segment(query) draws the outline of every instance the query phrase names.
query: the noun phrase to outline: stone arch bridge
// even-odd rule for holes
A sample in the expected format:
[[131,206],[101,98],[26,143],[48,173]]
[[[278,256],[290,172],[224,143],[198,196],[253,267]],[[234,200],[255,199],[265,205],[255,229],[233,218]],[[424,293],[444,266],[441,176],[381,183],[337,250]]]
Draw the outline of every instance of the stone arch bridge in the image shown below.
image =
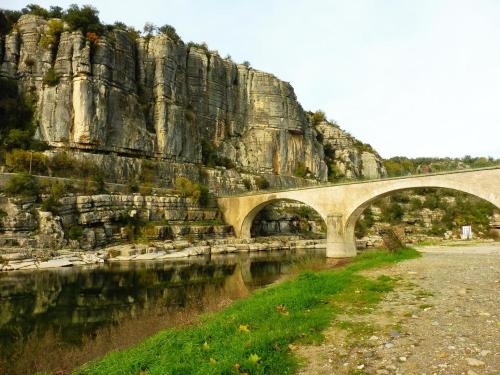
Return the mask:
[[240,195],[218,197],[218,202],[227,223],[233,226],[236,236],[242,238],[250,238],[250,232],[253,221],[258,213],[266,206],[276,201],[283,200],[291,200],[300,202],[316,210],[326,223],[327,229],[327,257],[350,257],[356,255],[356,250],[354,232],[355,225],[362,212],[375,200],[399,191],[416,188],[447,188],[471,194],[488,201],[500,209],[500,167],[473,169],[449,172],[384,179],[353,182],[333,185],[322,185],[290,190],[257,192]]

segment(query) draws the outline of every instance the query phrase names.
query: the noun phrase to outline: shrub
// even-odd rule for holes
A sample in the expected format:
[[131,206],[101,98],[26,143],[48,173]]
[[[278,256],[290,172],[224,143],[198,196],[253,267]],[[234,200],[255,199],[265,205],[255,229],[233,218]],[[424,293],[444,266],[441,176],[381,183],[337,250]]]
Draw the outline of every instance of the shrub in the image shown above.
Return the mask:
[[25,14],[30,14],[40,16],[44,18],[48,18],[49,16],[49,11],[46,9],[36,4],[29,4],[24,8],[22,9],[22,13]]
[[300,161],[298,161],[295,168],[294,173],[295,176],[298,177],[303,178],[307,175],[308,171],[308,170],[305,166],[304,162]]
[[64,22],[68,23],[71,30],[78,30],[82,31],[85,36],[89,32],[93,32],[97,34],[100,34],[104,31],[104,27],[101,22],[98,15],[99,11],[92,6],[88,5],[84,5],[80,8],[77,4],[71,4],[68,8],[64,13],[62,18]]
[[409,203],[410,200],[408,194],[404,192],[396,192],[391,195],[391,201],[399,203]]
[[438,196],[435,194],[427,195],[422,207],[427,208],[433,210],[438,208],[440,204],[440,200]]
[[130,193],[138,193],[140,188],[138,183],[136,179],[133,179],[129,181],[127,185],[127,191]]
[[50,181],[47,183],[43,183],[42,181],[42,187],[44,191],[53,196],[57,199],[59,199],[69,192],[74,192],[74,187],[71,181],[59,181],[55,180],[57,181]]
[[270,183],[269,182],[265,177],[261,176],[260,176],[255,179],[255,182],[258,189],[263,190],[267,189],[270,187]]
[[11,177],[6,183],[5,190],[8,194],[22,196],[32,196],[37,197],[39,194],[39,186],[37,181],[34,177],[30,175],[25,173],[20,173],[22,174],[17,174]]
[[243,179],[243,184],[247,190],[251,190],[252,186],[251,181],[248,179]]
[[56,46],[59,44],[60,36],[64,29],[64,25],[62,21],[58,19],[52,19],[48,21],[48,27],[45,33],[41,36],[40,41],[40,45],[44,48],[48,48],[51,46]]
[[58,199],[53,195],[50,195],[42,202],[41,207],[42,211],[49,211],[47,212],[57,213],[57,209],[61,205]]
[[[23,131],[22,136],[32,137],[35,131],[35,124],[33,123],[34,105],[34,97],[20,94],[16,80],[0,78],[0,133],[1,145],[8,149],[12,149],[14,147],[6,145],[7,140],[12,141],[20,133],[14,133],[11,137],[7,137],[12,130]],[[23,141],[23,144],[27,143]]]
[[100,194],[106,194],[107,192],[105,180],[103,174],[99,172],[99,173],[96,174],[94,180],[95,189],[95,193]]
[[318,110],[313,113],[312,113],[310,117],[312,125],[315,126],[320,124],[321,122],[326,121],[326,117],[325,112],[321,110]]
[[209,189],[204,185],[198,183],[194,183],[186,177],[180,176],[175,179],[175,189],[181,196],[186,197],[190,197],[197,201],[201,206],[206,206],[209,202]]
[[200,184],[197,184],[197,187],[199,190],[198,198],[197,199],[199,204],[203,207],[209,206],[208,205],[210,200],[210,196],[208,187],[204,185]]
[[76,160],[67,152],[58,152],[51,156],[48,160],[48,166],[50,174],[53,175],[63,177],[69,177],[75,175]]
[[68,238],[71,240],[80,240],[83,234],[83,228],[79,225],[71,225],[68,230]]
[[423,207],[422,202],[420,199],[413,197],[415,198],[411,198],[409,204],[410,202],[410,209],[416,211],[414,210],[419,210]]
[[227,157],[218,155],[212,142],[206,140],[202,140],[202,163],[208,167],[223,166],[227,168],[227,169],[231,169],[235,167],[235,165],[233,161]]
[[43,83],[49,86],[50,87],[56,86],[60,81],[60,77],[58,73],[52,68],[51,68],[47,70],[47,71],[44,75],[43,79]]
[[9,10],[5,9],[5,10],[0,11],[0,36],[5,35],[12,31],[13,28],[16,23],[20,17],[21,17],[22,13],[21,11],[13,10]]
[[398,203],[392,203],[387,206],[383,207],[382,214],[383,220],[390,223],[395,223],[399,222],[402,218],[404,214],[404,210],[402,208]]
[[327,163],[328,173],[328,181],[330,181],[331,182],[340,180],[345,177],[345,175],[339,171],[335,163],[333,162],[328,164]]
[[188,122],[192,123],[196,120],[196,116],[194,111],[191,108],[187,108],[185,112],[185,118]]
[[47,157],[43,153],[30,151],[20,150],[16,150],[6,153],[6,166],[9,171],[14,172],[22,172],[26,173],[30,171],[30,162],[31,164],[31,172],[37,174],[45,174],[47,171]]
[[25,150],[30,148],[33,133],[31,129],[10,129],[4,140],[4,144],[6,149],[10,150],[15,149],[21,149]]
[[157,174],[157,166],[155,162],[150,160],[143,160],[141,164],[141,169],[139,179],[142,183],[151,183],[155,182]]
[[182,176],[178,176],[175,180],[175,189],[180,195],[186,197],[192,197],[195,189],[195,185],[192,181],[187,178]]
[[153,191],[153,189],[151,185],[147,184],[145,185],[140,185],[139,189],[139,193],[142,195],[152,195]]
[[177,42],[181,39],[180,38],[177,33],[176,30],[173,26],[166,24],[160,27],[159,27],[158,31],[163,34],[166,35],[175,42]]
[[206,52],[210,51],[209,50],[208,45],[204,42],[200,44],[201,43],[197,43],[190,41],[187,45],[188,49],[192,48],[196,48],[204,50]]
[[248,61],[243,61],[242,65],[243,65],[248,68],[251,68],[251,63]]
[[63,8],[58,6],[50,6],[49,9],[49,18],[62,18],[64,13],[63,10]]

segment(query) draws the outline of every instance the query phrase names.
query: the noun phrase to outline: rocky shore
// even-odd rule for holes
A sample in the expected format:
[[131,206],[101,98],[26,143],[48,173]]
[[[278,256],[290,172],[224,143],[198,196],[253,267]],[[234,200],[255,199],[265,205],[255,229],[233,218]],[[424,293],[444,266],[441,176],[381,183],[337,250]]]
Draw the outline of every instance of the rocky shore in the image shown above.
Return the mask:
[[133,261],[147,261],[151,260],[166,261],[173,259],[243,252],[256,252],[278,250],[311,249],[323,249],[326,245],[325,240],[304,240],[293,236],[287,239],[279,238],[253,239],[238,239],[234,238],[203,240],[192,242],[184,240],[155,242],[148,244],[123,244],[107,247],[100,250],[89,252],[78,251],[66,249],[47,252],[37,252],[24,251],[12,252],[2,255],[0,259],[0,271],[16,271],[92,265],[108,262]]

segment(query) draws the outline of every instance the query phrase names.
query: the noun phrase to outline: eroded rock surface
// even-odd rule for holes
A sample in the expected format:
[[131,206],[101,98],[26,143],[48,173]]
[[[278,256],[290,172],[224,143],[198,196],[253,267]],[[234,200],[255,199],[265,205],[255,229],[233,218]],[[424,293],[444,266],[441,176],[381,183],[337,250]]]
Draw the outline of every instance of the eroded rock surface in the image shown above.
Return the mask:
[[[105,153],[113,152],[129,156],[152,157],[182,163],[200,163],[202,159],[202,147],[213,147],[215,153],[230,160],[241,169],[257,173],[268,173],[280,175],[293,175],[300,161],[315,179],[326,180],[327,174],[322,142],[317,137],[318,131],[329,133],[340,131],[325,122],[319,130],[312,125],[297,99],[291,85],[269,74],[233,62],[205,49],[175,41],[164,35],[133,40],[126,31],[114,30],[101,37],[93,44],[79,32],[63,32],[57,45],[47,45],[41,41],[49,29],[48,21],[33,15],[23,15],[14,30],[5,37],[0,73],[4,77],[17,79],[25,92],[33,94],[37,102],[38,137],[53,146]],[[384,173],[377,154],[356,151],[352,137],[346,142],[341,134],[336,142],[339,166],[344,166],[346,176],[360,176],[375,177]],[[60,81],[53,85],[45,84],[43,78],[53,68]]]

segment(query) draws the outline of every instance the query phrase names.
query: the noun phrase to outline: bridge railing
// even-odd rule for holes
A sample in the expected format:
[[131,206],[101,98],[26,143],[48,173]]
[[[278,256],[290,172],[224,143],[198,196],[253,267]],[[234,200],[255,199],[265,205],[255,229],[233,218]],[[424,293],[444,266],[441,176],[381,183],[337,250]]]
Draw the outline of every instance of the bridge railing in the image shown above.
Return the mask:
[[431,173],[417,174],[402,176],[381,178],[371,179],[355,180],[343,182],[334,182],[320,183],[308,186],[304,186],[291,188],[277,188],[244,192],[236,192],[226,193],[216,196],[219,198],[229,197],[248,196],[281,192],[313,189],[327,187],[360,184],[371,183],[381,181],[398,180],[400,179],[417,178],[444,175],[468,173],[489,170],[500,170],[500,166],[491,166],[493,167],[474,168],[437,172]]

